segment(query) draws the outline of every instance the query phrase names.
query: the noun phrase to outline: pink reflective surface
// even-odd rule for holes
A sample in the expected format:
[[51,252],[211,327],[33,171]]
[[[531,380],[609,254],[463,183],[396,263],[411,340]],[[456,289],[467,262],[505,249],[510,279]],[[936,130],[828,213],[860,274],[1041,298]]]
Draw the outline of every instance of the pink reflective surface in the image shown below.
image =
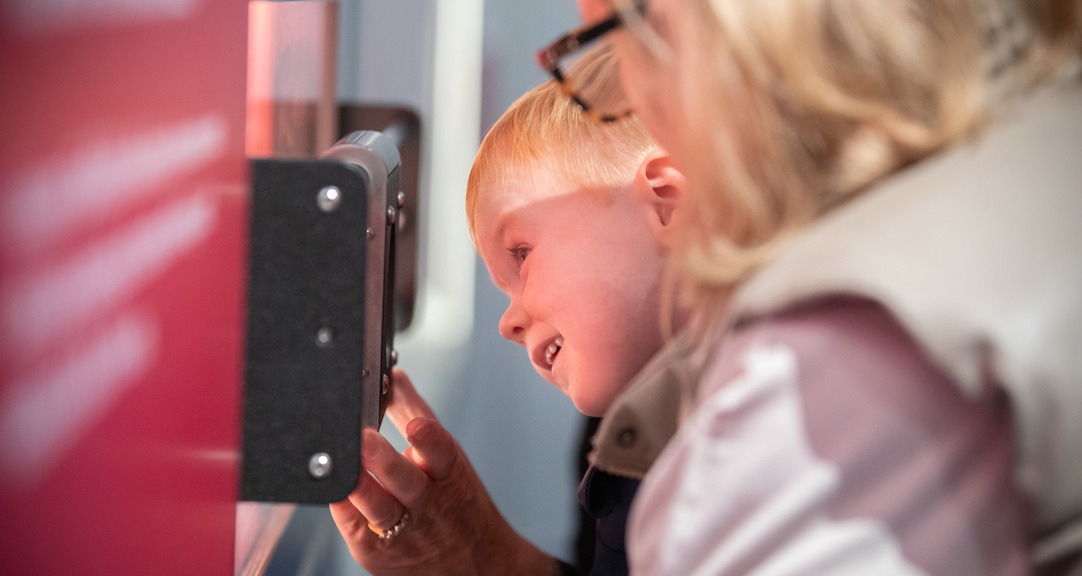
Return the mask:
[[224,574],[232,571],[239,429],[247,185],[244,131],[247,2],[178,0],[149,6],[127,2],[61,3],[17,0],[6,4],[0,24],[0,81],[4,94],[0,123],[0,407],[0,566],[10,574]]

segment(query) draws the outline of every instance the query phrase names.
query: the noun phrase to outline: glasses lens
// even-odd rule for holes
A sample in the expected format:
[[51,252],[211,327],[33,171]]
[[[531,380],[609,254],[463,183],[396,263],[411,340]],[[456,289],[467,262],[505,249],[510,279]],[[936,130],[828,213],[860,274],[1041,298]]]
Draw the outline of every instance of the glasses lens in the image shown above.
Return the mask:
[[631,109],[620,84],[620,74],[618,61],[611,47],[606,39],[602,38],[560,59],[559,67],[565,89],[589,112],[604,120],[612,120],[627,115]]

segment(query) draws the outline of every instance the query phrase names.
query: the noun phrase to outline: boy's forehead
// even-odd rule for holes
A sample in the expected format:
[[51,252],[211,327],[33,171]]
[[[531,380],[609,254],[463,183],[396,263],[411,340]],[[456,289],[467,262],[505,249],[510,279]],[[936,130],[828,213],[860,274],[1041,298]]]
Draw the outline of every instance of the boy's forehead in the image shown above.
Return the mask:
[[541,201],[575,193],[579,187],[550,169],[539,166],[512,169],[482,185],[478,197],[478,205],[477,224],[479,229],[489,228],[510,217],[519,210]]

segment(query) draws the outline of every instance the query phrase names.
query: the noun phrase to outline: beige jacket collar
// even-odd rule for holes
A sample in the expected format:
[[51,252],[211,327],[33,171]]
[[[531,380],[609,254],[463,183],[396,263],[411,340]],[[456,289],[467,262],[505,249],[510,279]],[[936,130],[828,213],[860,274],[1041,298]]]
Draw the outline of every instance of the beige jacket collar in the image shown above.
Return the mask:
[[640,479],[675,432],[684,417],[694,408],[692,400],[706,356],[702,347],[695,346],[695,339],[690,331],[686,330],[673,339],[640,371],[606,414],[593,438],[594,448],[589,461],[599,469],[612,474]]

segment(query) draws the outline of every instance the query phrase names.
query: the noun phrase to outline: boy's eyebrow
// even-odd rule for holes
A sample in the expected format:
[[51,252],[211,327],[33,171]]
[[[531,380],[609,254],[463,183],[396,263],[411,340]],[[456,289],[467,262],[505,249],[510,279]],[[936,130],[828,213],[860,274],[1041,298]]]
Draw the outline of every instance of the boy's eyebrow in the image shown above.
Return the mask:
[[497,220],[497,225],[494,231],[494,237],[501,240],[507,228],[511,227],[518,219],[517,210],[513,210],[513,211],[505,213],[499,216]]

